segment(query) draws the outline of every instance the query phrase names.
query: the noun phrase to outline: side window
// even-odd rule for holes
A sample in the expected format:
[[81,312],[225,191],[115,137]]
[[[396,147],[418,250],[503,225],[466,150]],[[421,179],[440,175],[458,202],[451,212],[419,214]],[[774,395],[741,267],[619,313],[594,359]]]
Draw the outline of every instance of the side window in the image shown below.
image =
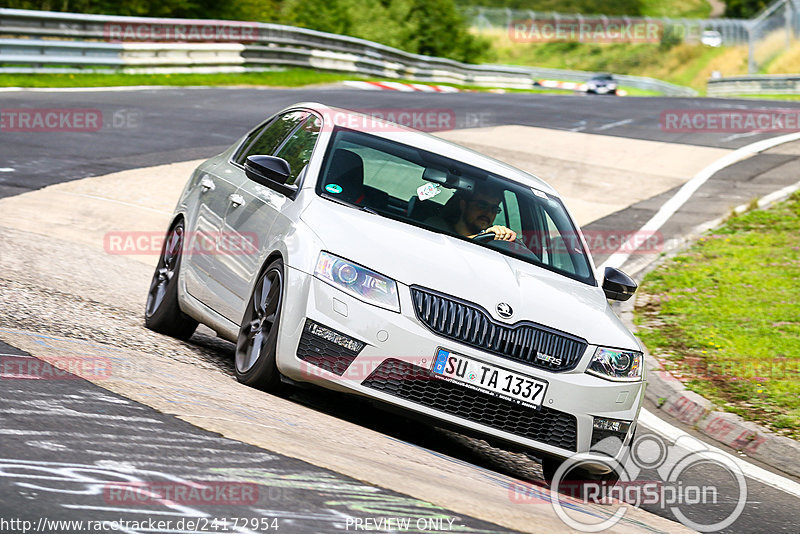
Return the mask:
[[566,272],[585,276],[589,273],[583,267],[587,264],[584,262],[577,262],[575,256],[578,255],[583,255],[579,241],[579,237],[575,232],[570,230],[558,220],[554,220],[549,212],[545,209],[543,212],[547,227],[546,231],[548,235],[549,251],[549,264],[557,268]]
[[304,120],[308,117],[309,113],[302,111],[293,111],[280,116],[262,128],[261,135],[256,134],[254,142],[249,141],[249,146],[245,145],[245,147],[236,157],[235,162],[240,165],[244,165],[247,157],[251,155],[274,155],[275,151],[289,134]]
[[288,185],[293,185],[303,168],[308,164],[320,130],[321,122],[317,117],[312,116],[284,143],[275,155],[286,160],[290,164],[291,174],[286,183]]
[[504,216],[504,219],[501,224],[503,224],[519,234],[522,233],[521,217],[517,195],[510,190],[506,190],[504,194],[503,205],[504,208],[503,213],[498,214],[498,218]]

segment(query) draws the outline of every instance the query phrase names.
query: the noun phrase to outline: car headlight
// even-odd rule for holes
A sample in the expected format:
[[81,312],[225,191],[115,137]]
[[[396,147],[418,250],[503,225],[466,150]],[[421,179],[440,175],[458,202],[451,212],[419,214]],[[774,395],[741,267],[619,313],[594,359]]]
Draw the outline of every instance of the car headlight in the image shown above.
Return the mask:
[[643,353],[636,351],[628,351],[608,348],[598,347],[595,352],[590,362],[586,372],[606,379],[618,381],[640,381],[642,378],[642,367]]
[[395,281],[371,270],[329,253],[322,251],[319,256],[314,275],[362,301],[396,312],[400,311],[397,285]]

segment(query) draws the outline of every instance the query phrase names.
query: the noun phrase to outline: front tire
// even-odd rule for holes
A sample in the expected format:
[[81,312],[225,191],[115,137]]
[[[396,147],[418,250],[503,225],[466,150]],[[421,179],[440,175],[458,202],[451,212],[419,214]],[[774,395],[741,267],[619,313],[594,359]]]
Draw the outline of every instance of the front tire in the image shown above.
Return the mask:
[[145,307],[145,325],[148,329],[180,339],[186,340],[190,338],[198,326],[198,322],[181,311],[178,299],[179,271],[182,257],[185,229],[184,221],[180,219],[170,230],[167,234],[155,272],[152,279]]
[[[594,482],[603,483],[609,486],[615,485],[619,480],[620,474],[616,469],[604,474],[598,474],[579,467],[574,467],[565,472],[560,482],[565,482],[571,484],[587,482]],[[542,469],[545,480],[548,484],[552,484],[555,474],[563,462],[560,460],[549,458],[542,459]]]
[[280,316],[284,295],[284,268],[283,261],[279,259],[269,264],[257,281],[243,317],[238,337],[235,358],[235,373],[239,382],[270,392],[278,392],[281,388],[280,374],[276,362],[276,350]]

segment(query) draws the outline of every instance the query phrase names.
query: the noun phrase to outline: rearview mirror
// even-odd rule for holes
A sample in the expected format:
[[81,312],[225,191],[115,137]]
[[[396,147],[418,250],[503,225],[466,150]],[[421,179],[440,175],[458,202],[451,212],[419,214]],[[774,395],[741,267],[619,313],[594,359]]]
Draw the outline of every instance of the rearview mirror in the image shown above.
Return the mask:
[[620,301],[627,301],[635,292],[638,286],[635,281],[623,272],[618,269],[611,267],[605,267],[604,280],[602,286],[603,291],[608,299]]
[[247,157],[244,165],[246,176],[255,182],[270,188],[292,199],[296,197],[298,190],[296,185],[287,185],[286,183],[291,175],[291,171],[289,163],[285,160],[278,157],[262,155],[253,155]]

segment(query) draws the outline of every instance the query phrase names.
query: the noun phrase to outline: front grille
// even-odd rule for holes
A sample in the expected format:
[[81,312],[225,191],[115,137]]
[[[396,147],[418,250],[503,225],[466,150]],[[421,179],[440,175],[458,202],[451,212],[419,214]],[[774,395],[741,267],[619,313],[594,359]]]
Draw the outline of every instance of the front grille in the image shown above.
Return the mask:
[[460,300],[456,298],[413,286],[411,292],[417,318],[436,334],[450,339],[500,356],[536,367],[557,372],[571,370],[577,365],[587,346],[587,342],[583,339],[530,322],[523,321],[511,326],[495,322],[484,309],[477,305]]
[[572,415],[545,407],[538,410],[456,384],[439,378],[427,369],[397,359],[387,359],[361,384],[368,387],[483,425],[571,451],[577,451],[577,419]]
[[308,320],[300,339],[297,351],[297,357],[304,361],[340,376],[345,372],[354,359],[358,356],[359,352],[355,352],[335,343],[329,341],[313,334],[308,330]]

